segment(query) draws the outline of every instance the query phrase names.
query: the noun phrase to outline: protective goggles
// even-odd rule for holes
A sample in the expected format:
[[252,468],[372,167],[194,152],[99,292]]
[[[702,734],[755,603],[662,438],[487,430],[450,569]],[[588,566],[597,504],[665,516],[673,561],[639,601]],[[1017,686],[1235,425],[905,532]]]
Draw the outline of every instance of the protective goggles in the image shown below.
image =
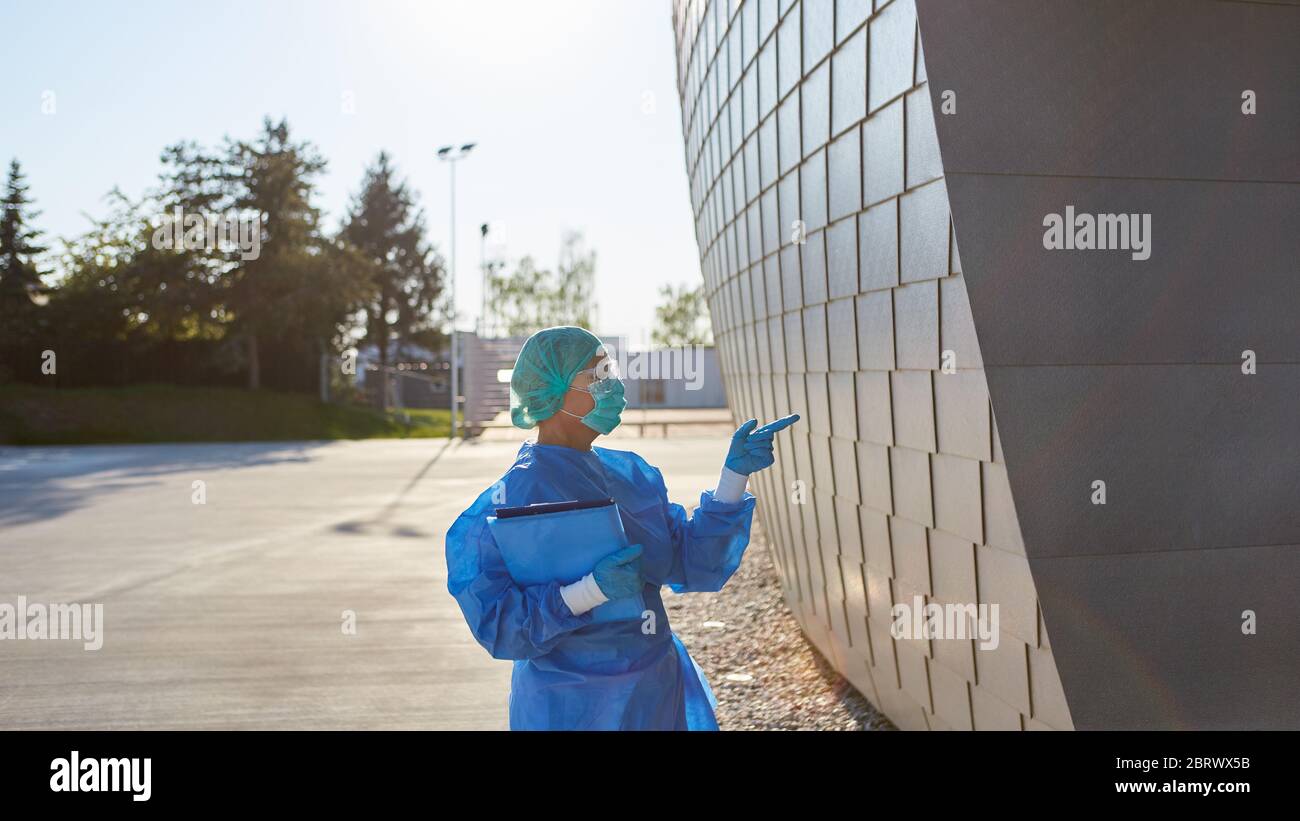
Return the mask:
[[579,371],[575,375],[575,380],[585,376],[590,380],[586,385],[580,386],[570,384],[569,389],[592,393],[599,393],[610,388],[615,383],[620,381],[620,374],[615,360],[607,357],[596,366]]

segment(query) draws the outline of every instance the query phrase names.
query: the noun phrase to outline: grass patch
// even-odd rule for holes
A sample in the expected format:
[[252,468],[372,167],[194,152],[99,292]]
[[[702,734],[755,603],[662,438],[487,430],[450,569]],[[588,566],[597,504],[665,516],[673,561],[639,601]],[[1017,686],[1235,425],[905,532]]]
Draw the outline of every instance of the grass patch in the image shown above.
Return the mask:
[[297,440],[448,437],[451,413],[447,410],[410,409],[382,413],[375,409],[351,405],[324,404],[309,395],[228,388],[196,388],[150,385],[115,388],[49,389],[23,385],[0,386],[0,444],[21,445]]

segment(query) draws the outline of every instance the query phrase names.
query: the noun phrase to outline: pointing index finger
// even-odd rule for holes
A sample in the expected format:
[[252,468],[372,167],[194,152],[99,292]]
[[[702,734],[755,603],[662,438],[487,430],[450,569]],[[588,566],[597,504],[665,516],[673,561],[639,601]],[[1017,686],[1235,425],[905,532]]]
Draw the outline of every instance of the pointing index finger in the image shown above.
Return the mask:
[[776,433],[792,425],[800,419],[799,414],[792,414],[767,424],[759,429],[754,433]]

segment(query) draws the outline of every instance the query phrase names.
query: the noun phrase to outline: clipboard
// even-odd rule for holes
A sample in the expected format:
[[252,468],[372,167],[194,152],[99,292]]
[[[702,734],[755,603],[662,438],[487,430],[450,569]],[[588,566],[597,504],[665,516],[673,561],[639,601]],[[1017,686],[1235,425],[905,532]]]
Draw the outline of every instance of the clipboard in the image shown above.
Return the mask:
[[[617,505],[613,499],[569,501],[500,508],[486,520],[512,579],[521,586],[544,584],[555,581],[568,585],[588,574],[600,560],[628,545]],[[592,609],[593,623],[639,619],[646,608],[643,593],[634,596],[611,600]]]

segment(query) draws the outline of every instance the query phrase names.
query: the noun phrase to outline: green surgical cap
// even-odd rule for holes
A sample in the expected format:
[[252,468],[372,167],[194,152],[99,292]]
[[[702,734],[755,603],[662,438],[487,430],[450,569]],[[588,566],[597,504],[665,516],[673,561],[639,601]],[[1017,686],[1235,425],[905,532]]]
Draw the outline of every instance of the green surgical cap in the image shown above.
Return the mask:
[[510,407],[512,422],[517,428],[530,429],[556,413],[562,406],[565,393],[576,374],[586,367],[586,363],[600,351],[602,343],[597,337],[585,329],[569,326],[545,328],[529,337],[520,352],[514,367],[510,384]]

